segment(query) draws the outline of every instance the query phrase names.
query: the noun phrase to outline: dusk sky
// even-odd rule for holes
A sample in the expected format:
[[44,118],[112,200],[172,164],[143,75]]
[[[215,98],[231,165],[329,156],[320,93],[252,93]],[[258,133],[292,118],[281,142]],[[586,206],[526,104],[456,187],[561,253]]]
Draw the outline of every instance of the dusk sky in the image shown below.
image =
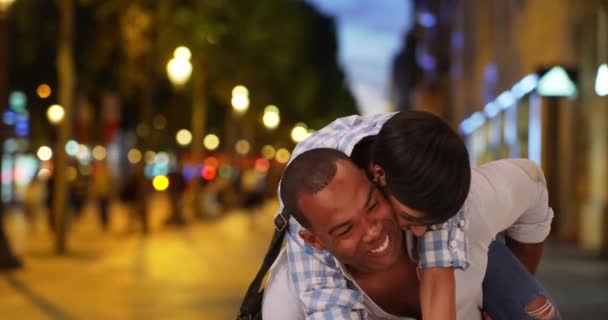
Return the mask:
[[412,19],[411,14],[411,2],[404,0],[307,0],[315,5],[324,13],[336,17],[339,48],[339,58],[348,78],[349,83],[358,103],[361,114],[370,114],[382,112],[389,110],[388,94],[391,64],[395,55],[401,47],[404,32],[410,27]]

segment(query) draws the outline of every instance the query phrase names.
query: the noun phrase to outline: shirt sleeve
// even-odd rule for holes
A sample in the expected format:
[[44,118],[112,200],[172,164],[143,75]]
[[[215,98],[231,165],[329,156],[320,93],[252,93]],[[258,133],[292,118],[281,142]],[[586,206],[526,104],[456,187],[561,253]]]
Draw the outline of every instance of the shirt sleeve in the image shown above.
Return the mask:
[[366,319],[362,293],[352,287],[329,253],[320,251],[304,243],[298,241],[290,231],[287,235],[287,250],[290,276],[293,286],[304,309],[306,320],[329,319],[361,320]]
[[469,264],[467,256],[467,243],[465,235],[465,227],[466,223],[464,211],[460,210],[457,214],[445,223],[431,226],[418,240],[417,248],[418,260],[418,267],[422,269],[436,267],[440,267],[466,269]]
[[332,309],[315,312],[306,316],[306,320],[363,320],[368,319],[363,315],[362,311],[356,310],[349,310],[342,308],[334,308]]
[[476,189],[481,196],[476,197],[481,209],[488,213],[486,221],[488,228],[489,236],[494,237],[502,231],[506,231],[506,235],[519,242],[526,243],[538,243],[544,241],[551,229],[551,224],[554,214],[548,203],[548,194],[545,178],[541,168],[532,161],[525,159],[511,159],[491,162],[480,167],[478,171],[482,176]]

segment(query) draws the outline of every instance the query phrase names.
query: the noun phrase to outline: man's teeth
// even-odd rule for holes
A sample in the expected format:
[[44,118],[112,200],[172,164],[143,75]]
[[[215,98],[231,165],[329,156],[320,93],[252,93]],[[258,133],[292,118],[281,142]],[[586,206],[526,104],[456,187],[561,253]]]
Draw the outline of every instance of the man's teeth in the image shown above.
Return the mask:
[[380,246],[376,248],[371,250],[372,253],[379,253],[383,251],[388,248],[389,242],[389,238],[387,234],[386,237],[384,241]]

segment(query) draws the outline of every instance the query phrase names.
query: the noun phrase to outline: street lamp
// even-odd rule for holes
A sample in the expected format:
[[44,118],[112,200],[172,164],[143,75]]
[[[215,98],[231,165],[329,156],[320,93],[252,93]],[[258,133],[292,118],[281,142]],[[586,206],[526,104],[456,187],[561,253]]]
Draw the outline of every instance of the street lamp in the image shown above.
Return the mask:
[[49,107],[46,114],[48,119],[51,124],[55,125],[59,124],[63,120],[65,113],[65,111],[63,107],[57,104],[54,104]]
[[238,115],[244,114],[248,110],[250,102],[248,94],[248,90],[245,86],[239,85],[233,88],[232,92],[232,96],[231,103],[234,110]]
[[305,139],[309,135],[308,133],[308,129],[306,125],[306,124],[299,122],[301,123],[296,123],[294,127],[291,132],[291,136],[292,140],[296,143],[298,143]]
[[185,146],[191,143],[192,139],[192,135],[190,131],[185,129],[182,129],[178,131],[176,135],[176,139],[177,143],[181,146]]
[[168,77],[172,84],[176,87],[180,87],[186,84],[189,80],[191,76],[192,72],[192,64],[190,61],[191,56],[191,52],[188,48],[184,46],[180,46],[174,50],[173,58],[167,63],[166,69]]
[[272,130],[276,129],[280,123],[280,117],[279,110],[275,105],[270,105],[265,108],[263,117],[263,121],[264,125],[267,129]]
[[7,12],[9,8],[13,3],[16,0],[0,0],[0,14],[3,15]]

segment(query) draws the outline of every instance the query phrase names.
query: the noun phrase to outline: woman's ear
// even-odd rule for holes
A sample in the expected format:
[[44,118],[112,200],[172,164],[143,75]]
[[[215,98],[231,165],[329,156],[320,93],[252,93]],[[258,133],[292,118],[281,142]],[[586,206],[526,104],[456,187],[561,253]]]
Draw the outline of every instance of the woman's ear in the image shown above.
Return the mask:
[[373,180],[374,184],[380,187],[386,187],[386,178],[384,172],[384,171],[379,165],[375,164],[373,164],[372,168],[372,172]]

